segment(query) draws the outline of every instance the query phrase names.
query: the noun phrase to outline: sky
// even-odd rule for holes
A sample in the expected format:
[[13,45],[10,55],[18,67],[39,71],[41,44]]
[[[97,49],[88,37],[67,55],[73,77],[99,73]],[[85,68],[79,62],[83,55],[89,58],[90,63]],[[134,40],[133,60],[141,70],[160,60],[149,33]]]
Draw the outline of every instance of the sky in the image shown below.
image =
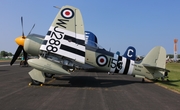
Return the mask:
[[[80,9],[83,18],[85,30],[93,32],[97,36],[99,44],[107,50],[111,50],[113,52],[120,51],[121,55],[124,53],[128,46],[134,46],[138,55],[146,55],[153,47],[158,46],[163,46],[166,50],[167,54],[174,54],[174,40],[175,38],[179,40],[180,36],[180,0],[88,0],[90,1],[84,0],[0,0],[0,51],[5,50],[5,51],[15,53],[18,46],[15,42],[14,39],[22,34],[22,29],[20,19],[22,15],[24,22],[24,31],[26,36],[35,23],[35,27],[32,32],[38,34],[45,36],[50,26],[59,10],[53,6],[61,7],[65,5],[70,5]],[[180,48],[178,44],[178,53]]]

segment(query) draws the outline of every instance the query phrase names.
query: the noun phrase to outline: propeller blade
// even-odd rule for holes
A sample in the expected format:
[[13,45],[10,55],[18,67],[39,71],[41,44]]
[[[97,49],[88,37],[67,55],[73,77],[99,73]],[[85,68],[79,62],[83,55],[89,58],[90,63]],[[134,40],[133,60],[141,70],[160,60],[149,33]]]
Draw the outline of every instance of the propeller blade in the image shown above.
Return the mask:
[[23,17],[21,17],[21,21],[22,31],[22,35],[24,39],[24,35],[23,22]]
[[12,65],[16,60],[20,54],[23,49],[23,46],[19,46],[16,51],[14,55],[12,61],[11,59],[10,65]]
[[34,24],[30,31],[28,35],[29,35],[35,26],[35,24]]

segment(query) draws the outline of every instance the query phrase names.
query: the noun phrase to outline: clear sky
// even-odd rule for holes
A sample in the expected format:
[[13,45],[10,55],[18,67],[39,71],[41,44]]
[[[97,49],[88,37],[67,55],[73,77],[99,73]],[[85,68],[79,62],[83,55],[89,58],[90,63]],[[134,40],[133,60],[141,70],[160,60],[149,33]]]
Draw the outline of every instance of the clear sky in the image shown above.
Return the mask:
[[[180,40],[180,0],[0,0],[0,51],[4,50],[10,52],[14,53],[18,46],[14,41],[15,38],[21,35],[22,31],[20,21],[20,17],[23,16],[24,20],[24,27],[25,35],[27,35],[35,22],[36,25],[32,33],[37,33],[45,36],[54,18],[59,10],[52,6],[59,6],[70,5],[76,7],[80,9],[83,17],[84,22],[85,30],[93,32],[98,38],[98,41],[101,46],[108,50],[111,48],[112,52],[120,51],[121,54],[125,52],[126,48],[129,46],[134,46],[136,49],[138,55],[145,55],[155,46],[163,46],[166,50],[168,54],[173,54],[173,50],[174,40],[176,38]],[[178,50],[180,48],[178,45]]]

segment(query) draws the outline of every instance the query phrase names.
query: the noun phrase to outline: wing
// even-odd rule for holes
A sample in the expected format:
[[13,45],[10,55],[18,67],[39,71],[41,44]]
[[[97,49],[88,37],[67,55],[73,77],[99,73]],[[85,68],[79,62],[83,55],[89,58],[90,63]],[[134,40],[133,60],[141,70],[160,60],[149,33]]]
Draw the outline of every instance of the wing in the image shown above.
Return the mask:
[[58,13],[50,27],[49,30],[46,35],[43,43],[40,48],[40,50],[46,51],[69,58],[81,63],[85,63],[85,37],[84,30],[83,21],[80,10],[74,7],[70,6],[63,6]]

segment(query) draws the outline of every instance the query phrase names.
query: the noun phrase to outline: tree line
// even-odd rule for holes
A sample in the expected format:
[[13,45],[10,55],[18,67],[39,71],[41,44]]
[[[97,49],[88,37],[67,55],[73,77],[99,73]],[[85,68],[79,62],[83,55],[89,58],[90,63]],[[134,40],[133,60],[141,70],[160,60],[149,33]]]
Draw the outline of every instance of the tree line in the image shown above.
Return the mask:
[[12,56],[14,55],[10,52],[2,51],[0,53],[0,57],[3,57]]

